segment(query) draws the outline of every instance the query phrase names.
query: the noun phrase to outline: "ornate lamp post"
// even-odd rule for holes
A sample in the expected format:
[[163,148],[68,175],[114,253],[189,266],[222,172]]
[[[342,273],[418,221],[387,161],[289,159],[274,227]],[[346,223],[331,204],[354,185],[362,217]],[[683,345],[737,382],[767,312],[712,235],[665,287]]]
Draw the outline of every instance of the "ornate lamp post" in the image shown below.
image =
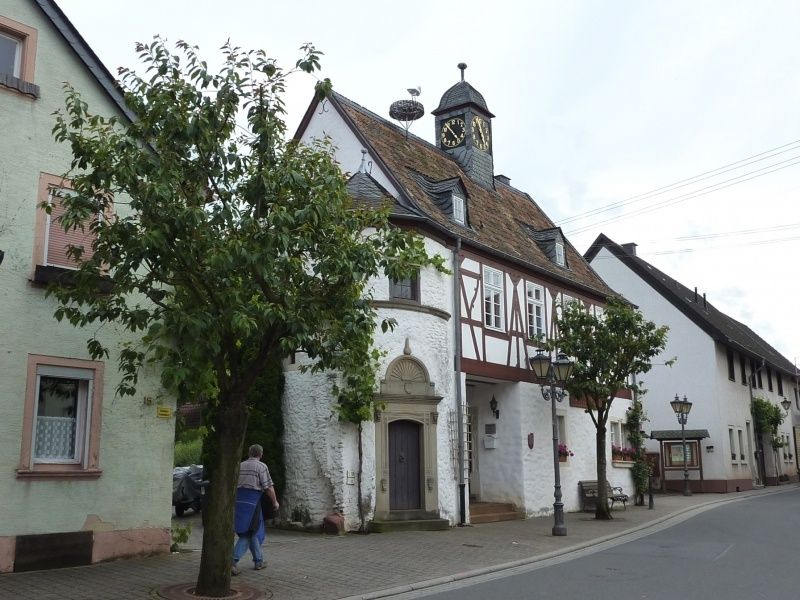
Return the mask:
[[530,365],[538,379],[545,382],[539,384],[543,398],[551,403],[551,412],[553,439],[554,481],[554,525],[552,529],[552,536],[567,536],[564,517],[560,479],[559,442],[559,433],[555,402],[561,402],[567,394],[564,387],[571,374],[574,364],[564,353],[559,353],[554,362],[549,354],[544,354],[540,349],[536,355],[530,359]]
[[687,450],[685,434],[685,428],[692,405],[685,395],[681,401],[676,393],[675,399],[670,402],[672,408],[676,415],[681,427],[683,453],[684,475],[684,488],[683,495],[688,496],[692,495],[689,486],[688,462],[687,457]]
[[791,401],[787,398],[785,398],[781,401],[781,405],[787,415],[788,416],[791,405]]

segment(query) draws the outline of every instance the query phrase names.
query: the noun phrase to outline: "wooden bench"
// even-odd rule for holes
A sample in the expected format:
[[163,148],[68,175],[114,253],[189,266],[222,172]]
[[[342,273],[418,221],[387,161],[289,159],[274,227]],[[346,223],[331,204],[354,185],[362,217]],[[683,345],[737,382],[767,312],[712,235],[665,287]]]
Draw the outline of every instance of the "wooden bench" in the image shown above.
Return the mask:
[[[598,480],[585,480],[578,482],[581,503],[583,512],[594,512],[596,509],[598,493]],[[628,495],[624,493],[622,488],[617,486],[612,486],[606,480],[607,492],[607,496],[610,508],[612,509],[615,503],[622,503],[626,511],[627,508],[626,504],[629,499]]]

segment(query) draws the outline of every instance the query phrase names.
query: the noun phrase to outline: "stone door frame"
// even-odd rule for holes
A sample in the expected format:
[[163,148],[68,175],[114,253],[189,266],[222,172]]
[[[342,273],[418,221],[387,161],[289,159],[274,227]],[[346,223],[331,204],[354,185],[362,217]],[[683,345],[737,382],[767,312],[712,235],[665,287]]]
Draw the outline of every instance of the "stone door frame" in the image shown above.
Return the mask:
[[421,510],[438,515],[438,467],[437,444],[438,405],[442,397],[435,394],[435,386],[429,379],[428,372],[423,363],[407,354],[397,358],[388,366],[385,379],[381,381],[380,392],[376,397],[376,404],[384,408],[375,412],[376,494],[375,519],[382,520],[391,519],[390,499],[391,483],[389,464],[389,423],[399,420],[408,420],[421,424],[420,470],[422,478]]

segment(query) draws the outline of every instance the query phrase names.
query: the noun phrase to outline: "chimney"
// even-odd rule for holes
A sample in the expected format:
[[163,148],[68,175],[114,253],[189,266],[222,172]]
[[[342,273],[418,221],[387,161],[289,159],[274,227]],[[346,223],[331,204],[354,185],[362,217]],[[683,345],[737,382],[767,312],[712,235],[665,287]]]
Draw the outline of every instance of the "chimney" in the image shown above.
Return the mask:
[[707,308],[706,293],[703,293],[703,304],[704,308]]
[[637,244],[635,243],[624,243],[626,244],[621,244],[621,246],[625,253],[630,255],[632,256],[636,256],[636,250]]
[[510,185],[510,178],[504,175],[500,174],[496,175],[495,174],[495,179],[506,185]]
[[697,303],[698,299],[698,291],[696,286],[695,285],[694,292],[694,302]]

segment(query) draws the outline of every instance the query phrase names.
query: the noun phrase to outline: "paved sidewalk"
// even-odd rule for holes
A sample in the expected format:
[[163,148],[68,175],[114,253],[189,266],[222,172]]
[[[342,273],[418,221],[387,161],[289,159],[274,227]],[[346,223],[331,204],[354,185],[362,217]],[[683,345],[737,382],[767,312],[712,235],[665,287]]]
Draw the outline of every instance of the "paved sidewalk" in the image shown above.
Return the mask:
[[[599,522],[587,513],[566,513],[567,537],[551,537],[552,517],[478,525],[441,532],[392,533],[335,537],[275,530],[269,530],[265,550],[268,568],[258,572],[249,569],[245,558],[243,573],[236,579],[265,590],[268,598],[284,600],[331,600],[339,598],[377,598],[431,584],[434,580],[448,581],[539,560],[585,547],[647,527],[701,507],[769,493],[798,491],[797,485],[735,494],[663,495],[655,496],[655,508],[629,506],[627,510],[615,510],[613,521]],[[0,575],[0,598],[50,600],[139,600],[157,597],[153,589],[170,584],[195,581],[199,564],[200,531],[195,531],[186,547],[188,551],[171,555],[119,561],[77,568]],[[189,518],[178,522],[190,521],[199,527],[199,519]]]

